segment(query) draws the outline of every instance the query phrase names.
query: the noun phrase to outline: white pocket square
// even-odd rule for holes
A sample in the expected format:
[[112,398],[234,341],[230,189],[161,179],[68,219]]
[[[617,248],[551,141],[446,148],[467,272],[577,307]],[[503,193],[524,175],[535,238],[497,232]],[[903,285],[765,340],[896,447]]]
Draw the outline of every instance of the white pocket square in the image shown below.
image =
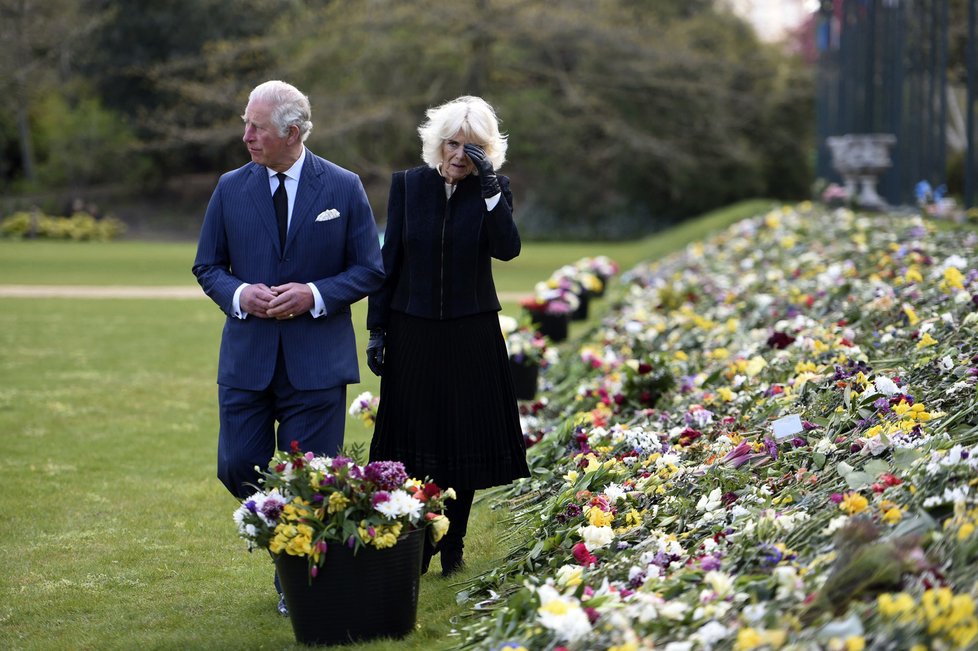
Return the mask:
[[316,218],[315,222],[327,221],[335,219],[340,217],[340,212],[337,210],[332,208],[327,210],[320,213]]

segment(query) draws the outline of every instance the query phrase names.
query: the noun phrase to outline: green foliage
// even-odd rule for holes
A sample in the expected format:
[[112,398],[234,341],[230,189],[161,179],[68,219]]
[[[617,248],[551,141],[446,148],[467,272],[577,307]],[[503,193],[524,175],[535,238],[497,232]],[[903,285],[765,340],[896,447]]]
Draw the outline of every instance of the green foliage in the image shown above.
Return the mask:
[[72,103],[62,94],[51,92],[35,105],[34,133],[38,159],[38,176],[40,183],[47,187],[84,186],[99,183],[116,183],[138,180],[141,169],[138,159],[132,155],[133,134],[120,120],[119,116],[103,107],[99,98],[85,97]]
[[107,241],[117,238],[125,232],[126,228],[124,223],[113,217],[105,217],[98,220],[88,213],[78,212],[69,217],[51,216],[38,212],[20,211],[6,218],[0,224],[0,236],[11,238],[67,239],[79,241],[93,240],[98,241]]
[[[291,81],[311,97],[315,127],[308,142],[311,149],[361,174],[377,217],[383,222],[391,171],[421,163],[416,129],[426,109],[462,94],[481,94],[496,106],[512,144],[504,172],[511,177],[524,239],[622,240],[641,237],[697,213],[749,196],[801,197],[809,184],[811,79],[801,63],[758,41],[748,25],[707,1],[591,0],[478,0],[471,2],[364,0],[325,3],[209,0],[171,0],[128,11],[109,0],[34,5],[18,24],[26,26],[8,70],[13,74],[26,56],[36,74],[17,76],[0,102],[26,107],[37,152],[36,179],[45,190],[118,182],[140,189],[178,174],[221,172],[245,162],[238,119],[251,87],[271,77]],[[0,149],[17,153],[0,166],[0,186],[17,187],[26,174],[29,147],[19,142],[18,123],[0,113]],[[81,37],[65,26],[78,23]]]

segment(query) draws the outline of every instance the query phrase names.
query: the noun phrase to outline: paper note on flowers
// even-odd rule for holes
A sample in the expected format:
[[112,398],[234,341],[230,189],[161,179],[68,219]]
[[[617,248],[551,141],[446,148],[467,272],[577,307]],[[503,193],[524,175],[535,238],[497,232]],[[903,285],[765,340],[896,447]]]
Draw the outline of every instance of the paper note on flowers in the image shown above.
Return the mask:
[[798,433],[802,431],[803,427],[800,415],[794,414],[779,419],[773,422],[772,426],[773,430],[773,434],[776,440],[780,440]]

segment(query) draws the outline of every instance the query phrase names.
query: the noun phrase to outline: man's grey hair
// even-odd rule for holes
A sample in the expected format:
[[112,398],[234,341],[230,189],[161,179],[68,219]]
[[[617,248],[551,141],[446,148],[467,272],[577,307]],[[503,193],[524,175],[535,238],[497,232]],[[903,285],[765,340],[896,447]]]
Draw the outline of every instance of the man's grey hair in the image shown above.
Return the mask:
[[259,85],[252,90],[249,96],[249,103],[256,101],[272,106],[271,119],[282,137],[286,135],[290,126],[294,125],[298,128],[302,143],[306,140],[313,126],[311,119],[311,107],[308,97],[290,84],[277,80],[270,80]]

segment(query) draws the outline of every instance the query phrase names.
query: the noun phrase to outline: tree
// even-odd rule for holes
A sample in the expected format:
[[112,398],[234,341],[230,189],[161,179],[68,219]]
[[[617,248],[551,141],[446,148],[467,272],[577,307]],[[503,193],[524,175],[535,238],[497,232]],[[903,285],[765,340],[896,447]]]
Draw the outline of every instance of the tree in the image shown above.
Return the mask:
[[0,59],[0,95],[4,110],[14,114],[20,155],[20,164],[23,175],[30,184],[37,184],[37,176],[30,113],[37,100],[55,83],[70,61],[76,45],[97,23],[99,15],[79,15],[76,4],[70,0],[0,0],[0,42],[5,44],[5,56]]

